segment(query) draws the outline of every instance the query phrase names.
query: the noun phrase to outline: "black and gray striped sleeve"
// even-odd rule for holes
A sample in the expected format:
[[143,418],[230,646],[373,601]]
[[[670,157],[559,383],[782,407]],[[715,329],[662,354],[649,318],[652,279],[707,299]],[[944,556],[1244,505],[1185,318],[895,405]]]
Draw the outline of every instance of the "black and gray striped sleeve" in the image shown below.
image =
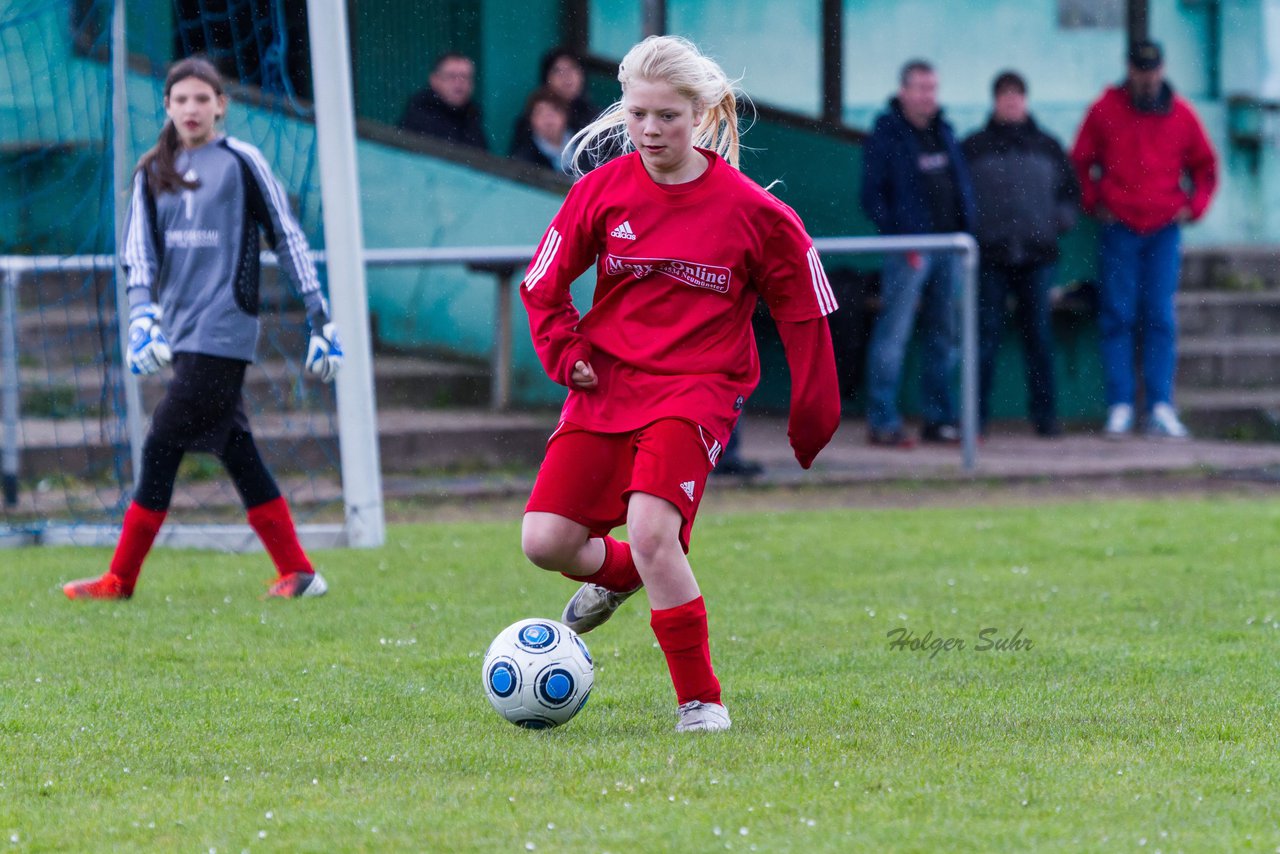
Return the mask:
[[159,261],[154,240],[155,232],[151,207],[148,203],[146,179],[141,169],[135,173],[122,241],[121,263],[126,273],[127,293],[131,308],[154,301],[154,284]]
[[245,161],[266,205],[272,233],[271,238],[282,269],[294,283],[305,304],[313,325],[322,324],[329,319],[328,304],[321,290],[315,265],[309,254],[309,246],[304,233],[290,209],[287,194],[260,151],[254,146],[232,137],[226,137],[227,145]]

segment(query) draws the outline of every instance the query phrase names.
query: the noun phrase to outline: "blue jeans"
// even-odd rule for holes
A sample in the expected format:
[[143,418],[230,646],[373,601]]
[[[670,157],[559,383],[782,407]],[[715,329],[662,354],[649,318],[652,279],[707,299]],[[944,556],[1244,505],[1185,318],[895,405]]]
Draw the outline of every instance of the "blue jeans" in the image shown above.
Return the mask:
[[1100,343],[1107,405],[1133,404],[1135,398],[1134,348],[1136,337],[1141,340],[1146,409],[1160,403],[1171,403],[1176,356],[1176,323],[1174,298],[1178,283],[1180,263],[1180,227],[1173,223],[1151,234],[1142,235],[1119,223],[1110,223],[1101,232]]
[[[903,424],[897,407],[902,365],[918,311],[922,340],[921,413],[925,424],[954,424],[957,420],[950,382],[956,362],[956,289],[960,280],[960,263],[957,256],[947,253],[913,253],[912,256],[892,254],[886,256],[881,279],[881,305],[868,346],[868,425],[874,431],[899,430]],[[919,259],[918,269],[909,263],[908,257]]]
[[1056,422],[1056,389],[1053,369],[1054,347],[1051,323],[1050,289],[1055,273],[1055,265],[1051,263],[1013,267],[982,264],[980,268],[979,290],[980,420],[985,425],[989,418],[989,406],[997,358],[1007,319],[1007,301],[1011,294],[1016,300],[1015,317],[1024,351],[1029,419],[1038,428],[1046,428]]

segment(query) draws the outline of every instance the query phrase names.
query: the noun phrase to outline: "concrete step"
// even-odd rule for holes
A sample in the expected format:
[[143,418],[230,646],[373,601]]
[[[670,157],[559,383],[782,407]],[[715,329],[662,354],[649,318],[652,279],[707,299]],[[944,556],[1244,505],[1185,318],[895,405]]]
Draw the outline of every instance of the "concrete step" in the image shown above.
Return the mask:
[[1272,411],[1280,413],[1280,387],[1250,389],[1240,388],[1199,389],[1178,390],[1178,408],[1185,412],[1197,412],[1233,410],[1242,412],[1260,410]]
[[[545,442],[557,423],[557,412],[502,413],[460,409],[424,411],[385,407],[378,412],[378,431],[383,473],[403,475],[432,471],[464,472],[536,466],[545,450]],[[126,440],[102,422],[31,418],[21,421],[20,478],[26,482],[55,478],[95,482],[128,456]],[[333,474],[340,470],[335,419],[331,413],[305,412],[251,416],[251,425],[264,458],[275,473]]]
[[1280,387],[1258,388],[1179,389],[1177,393],[1178,406],[1184,420],[1197,435],[1235,439],[1280,441]]
[[1229,247],[1189,250],[1184,254],[1182,289],[1176,297],[1180,332],[1176,398],[1185,421],[1197,435],[1254,440],[1280,441],[1280,325],[1280,279],[1276,263],[1280,258],[1276,247]]
[[1280,332],[1280,291],[1240,292],[1196,290],[1177,294],[1176,298],[1179,331],[1182,336],[1263,335]]
[[1180,286],[1183,291],[1200,290],[1215,290],[1241,292],[1253,292],[1280,289],[1280,247],[1270,246],[1241,245],[1234,246],[1198,247],[1183,249]]
[[1280,384],[1280,335],[1238,335],[1234,336],[1188,336],[1180,339],[1178,346],[1177,380],[1179,388],[1260,388]]
[[101,301],[104,305],[114,305],[114,271],[110,269],[99,269],[92,271],[46,271],[35,273],[25,273],[18,279],[17,300],[20,308],[34,308],[70,304],[94,305]]
[[[102,310],[83,303],[68,303],[40,309],[24,309],[20,313],[17,331],[19,351],[25,364],[33,363],[54,366],[103,362],[107,348],[118,353],[117,316],[113,305]],[[300,302],[295,301],[289,311],[265,310],[260,314],[261,330],[259,354],[265,356],[274,351],[304,354],[309,328]]]
[[[463,407],[484,405],[488,399],[490,382],[487,368],[468,364],[381,354],[374,359],[375,398],[383,406],[397,408]],[[20,368],[21,410],[28,417],[74,418],[83,417],[97,418],[104,401],[117,392],[114,378],[109,379],[101,362],[95,364],[26,366]],[[333,386],[301,377],[297,361],[289,362],[279,359],[257,362],[246,372],[245,397],[247,411],[332,411],[335,407]],[[145,408],[150,412],[162,397],[170,376],[167,371],[156,376],[140,378]]]
[[[113,269],[99,269],[92,271],[48,271],[23,275],[20,279],[17,295],[20,307],[33,308],[72,304],[115,306],[115,275]],[[276,268],[262,269],[260,284],[260,302],[265,305],[274,306],[298,300],[287,278],[281,276]]]

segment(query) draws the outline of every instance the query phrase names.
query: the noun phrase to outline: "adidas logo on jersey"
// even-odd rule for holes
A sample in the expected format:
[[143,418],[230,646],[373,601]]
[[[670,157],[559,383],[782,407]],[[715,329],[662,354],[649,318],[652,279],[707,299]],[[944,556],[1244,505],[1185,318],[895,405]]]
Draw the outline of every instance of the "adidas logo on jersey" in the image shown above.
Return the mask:
[[622,224],[609,233],[610,235],[617,238],[629,240],[637,240],[637,235],[633,232],[628,220],[623,222]]
[[685,493],[690,501],[694,500],[695,481],[687,481],[680,484],[681,488]]

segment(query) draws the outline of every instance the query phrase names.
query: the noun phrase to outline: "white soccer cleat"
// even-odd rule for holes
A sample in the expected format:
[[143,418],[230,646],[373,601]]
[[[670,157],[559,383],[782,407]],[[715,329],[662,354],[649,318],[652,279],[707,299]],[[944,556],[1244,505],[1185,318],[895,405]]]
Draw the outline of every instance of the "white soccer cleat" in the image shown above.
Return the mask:
[[1123,438],[1129,434],[1133,427],[1134,414],[1132,404],[1113,404],[1109,408],[1104,430],[1104,436],[1109,439],[1116,439]]
[[676,725],[676,732],[705,732],[724,731],[730,729],[731,723],[729,713],[724,705],[717,703],[706,703],[699,701],[692,701],[678,706],[679,720]]
[[641,588],[640,587],[624,592],[611,591],[592,583],[583,583],[566,605],[563,612],[561,622],[578,634],[585,634],[607,621],[623,602]]
[[1147,421],[1146,428],[1147,435],[1155,438],[1184,439],[1190,438],[1190,432],[1180,420],[1173,406],[1167,403],[1158,403],[1153,408]]

